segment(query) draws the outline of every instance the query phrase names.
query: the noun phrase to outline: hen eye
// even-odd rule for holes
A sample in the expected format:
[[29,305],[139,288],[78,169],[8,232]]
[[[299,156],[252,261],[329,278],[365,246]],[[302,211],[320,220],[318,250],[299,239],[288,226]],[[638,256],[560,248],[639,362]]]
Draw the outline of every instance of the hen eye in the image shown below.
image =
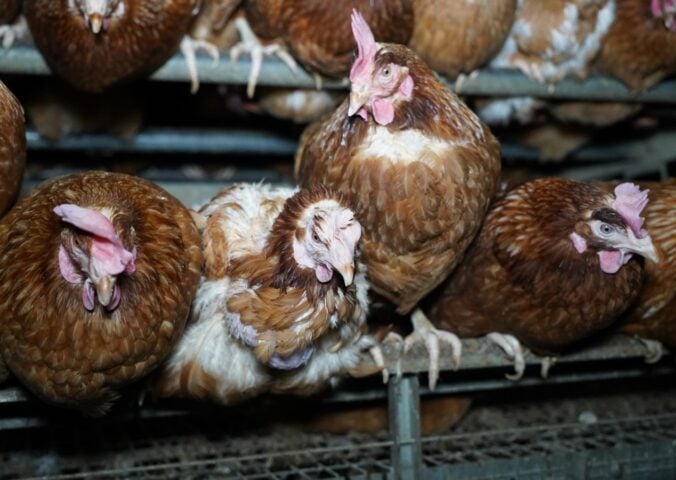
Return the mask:
[[613,228],[608,224],[604,223],[602,223],[599,228],[601,234],[605,235],[609,235],[613,232]]
[[314,241],[319,242],[320,240],[318,234],[315,232],[314,231],[312,237]]
[[390,67],[385,67],[382,71],[382,75],[383,77],[387,77],[391,74],[391,70]]

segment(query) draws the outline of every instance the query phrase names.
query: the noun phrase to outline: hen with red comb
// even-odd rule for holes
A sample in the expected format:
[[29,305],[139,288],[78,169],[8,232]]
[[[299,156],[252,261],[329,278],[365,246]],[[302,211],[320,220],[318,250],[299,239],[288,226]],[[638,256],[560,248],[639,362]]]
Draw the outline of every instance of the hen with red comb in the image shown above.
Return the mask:
[[0,223],[0,354],[10,371],[29,389],[43,400],[61,406],[77,408],[87,415],[101,415],[107,412],[122,387],[146,375],[161,363],[182,333],[199,280],[201,261],[199,233],[188,210],[164,190],[144,180],[120,174],[90,172],[51,180],[41,185],[28,197],[22,200]]
[[352,26],[359,52],[350,74],[351,94],[331,116],[308,127],[302,136],[296,158],[296,175],[302,186],[325,184],[342,192],[355,206],[356,216],[363,226],[363,256],[373,290],[393,304],[399,314],[406,315],[413,311],[414,333],[407,338],[406,346],[419,339],[425,341],[430,353],[430,384],[434,387],[438,370],[439,340],[453,345],[456,362],[460,360],[460,342],[449,333],[436,330],[417,307],[418,303],[452,271],[477,232],[496,187],[500,166],[499,144],[489,130],[464,103],[438,81],[433,71],[411,50],[403,45],[378,43],[363,17],[356,10],[352,16]]

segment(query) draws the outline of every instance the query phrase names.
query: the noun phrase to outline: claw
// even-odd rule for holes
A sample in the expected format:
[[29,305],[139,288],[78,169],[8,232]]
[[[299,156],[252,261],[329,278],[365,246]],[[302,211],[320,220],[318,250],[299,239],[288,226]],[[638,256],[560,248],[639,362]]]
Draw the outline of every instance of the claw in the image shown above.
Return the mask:
[[499,346],[514,364],[515,374],[506,374],[506,378],[515,381],[521,379],[525,370],[525,362],[522,349],[519,341],[512,335],[497,333],[494,332],[487,335],[487,339]]
[[369,353],[373,360],[376,365],[381,368],[381,371],[383,379],[383,383],[387,385],[389,378],[389,373],[385,365],[384,356],[382,351],[379,345],[375,345],[369,349]]
[[196,63],[196,52],[201,49],[207,53],[213,60],[213,68],[217,67],[220,57],[219,49],[211,43],[201,40],[194,39],[187,35],[181,40],[180,49],[184,56],[191,81],[191,93],[194,94],[199,90],[199,80]]
[[234,23],[239,33],[241,41],[230,49],[231,62],[235,62],[241,53],[248,52],[251,58],[251,68],[249,74],[247,85],[247,94],[248,98],[252,98],[255,92],[256,83],[262,67],[263,57],[266,55],[275,55],[288,66],[291,71],[295,73],[298,68],[297,64],[291,55],[281,46],[277,44],[271,44],[264,47],[256,36],[247,22],[244,18],[237,18]]
[[401,378],[402,374],[402,369],[401,364],[404,351],[404,339],[397,333],[393,332],[389,332],[385,338],[382,343],[385,344],[392,345],[397,352],[396,372],[397,378]]
[[454,371],[459,368],[462,349],[462,345],[459,338],[453,333],[436,329],[422,311],[419,307],[412,313],[411,318],[414,327],[414,331],[404,340],[404,353],[407,353],[416,341],[423,340],[429,355],[429,370],[428,374],[430,390],[434,390],[438,381],[439,371],[440,340],[450,345],[452,349],[452,356],[454,364]]
[[541,376],[544,380],[548,378],[549,371],[551,367],[555,365],[557,360],[557,357],[547,356],[542,358],[541,367]]
[[636,339],[640,341],[646,348],[646,353],[644,357],[644,362],[647,364],[653,364],[658,362],[664,354],[664,349],[662,343],[658,341],[642,338],[637,336]]

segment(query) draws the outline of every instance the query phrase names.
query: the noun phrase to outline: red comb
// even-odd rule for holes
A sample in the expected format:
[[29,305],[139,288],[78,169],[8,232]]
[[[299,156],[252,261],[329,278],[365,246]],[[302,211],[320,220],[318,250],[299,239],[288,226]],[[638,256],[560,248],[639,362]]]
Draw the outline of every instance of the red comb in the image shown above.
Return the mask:
[[372,32],[361,14],[354,8],[351,17],[351,23],[353,34],[357,43],[358,53],[357,57],[350,71],[350,81],[354,81],[356,77],[367,71],[370,64],[372,63],[377,51],[376,43]]
[[642,227],[645,219],[639,215],[648,203],[648,190],[642,190],[636,185],[632,183],[622,183],[616,187],[614,192],[616,198],[612,206],[622,217],[630,227],[637,238],[643,238],[649,234]]

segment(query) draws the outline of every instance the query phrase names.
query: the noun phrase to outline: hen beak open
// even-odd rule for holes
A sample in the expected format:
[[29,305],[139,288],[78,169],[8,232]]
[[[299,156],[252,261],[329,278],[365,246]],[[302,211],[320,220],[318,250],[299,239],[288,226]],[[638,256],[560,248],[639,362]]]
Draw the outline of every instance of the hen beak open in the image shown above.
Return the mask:
[[107,307],[110,303],[115,289],[116,277],[108,276],[107,275],[100,278],[94,285],[99,303],[104,307]]
[[103,16],[98,13],[94,13],[88,16],[88,21],[89,25],[92,32],[97,35],[101,32],[103,24]]

